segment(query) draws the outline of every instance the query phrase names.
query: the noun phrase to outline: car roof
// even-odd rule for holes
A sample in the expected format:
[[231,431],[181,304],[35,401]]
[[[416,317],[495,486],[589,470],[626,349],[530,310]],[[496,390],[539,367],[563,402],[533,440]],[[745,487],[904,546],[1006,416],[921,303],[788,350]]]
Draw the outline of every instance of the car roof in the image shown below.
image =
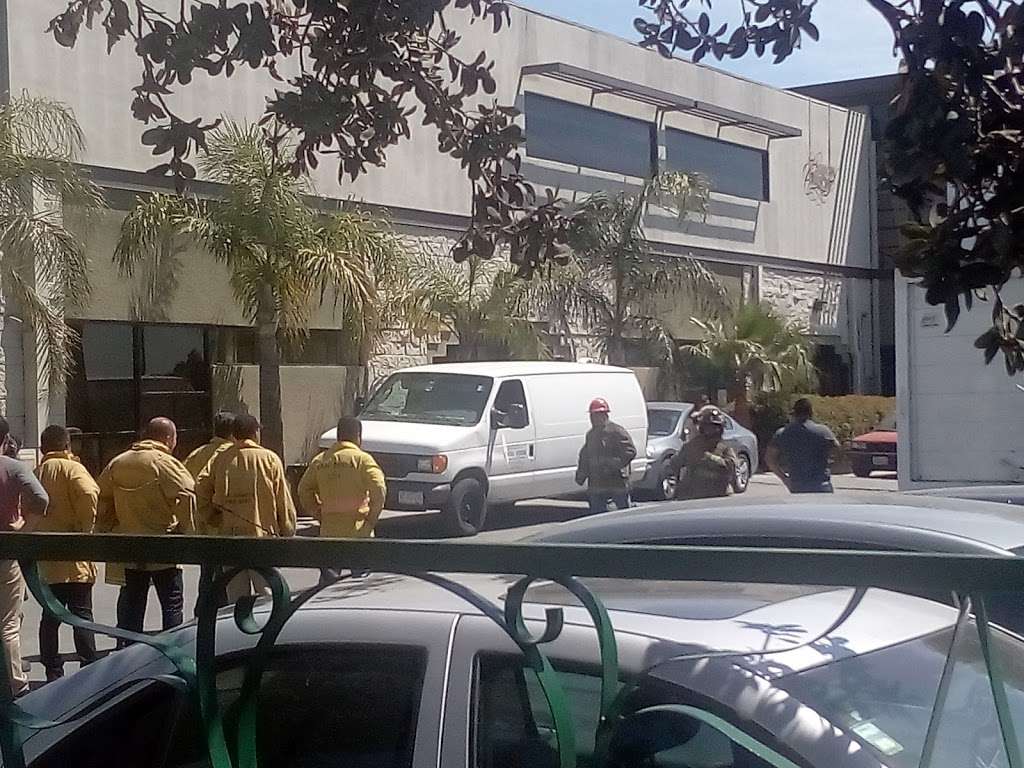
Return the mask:
[[[754,652],[792,648],[789,639],[768,647],[762,627],[787,625],[802,628],[808,641],[827,629],[847,608],[855,592],[852,588],[794,585],[645,581],[610,579],[581,579],[602,601],[617,633],[643,636],[656,643],[681,644],[696,650]],[[322,591],[302,609],[324,611],[313,624],[331,623],[331,611],[376,610],[479,616],[481,611],[452,592],[413,577],[373,573],[365,578],[343,581]],[[928,599],[870,588],[848,621],[839,630],[854,653],[866,653],[938,631],[954,624],[958,613],[949,606]],[[527,621],[544,621],[546,610],[554,605],[563,609],[565,626],[593,627],[592,619],[578,601],[556,584],[540,580],[526,592],[523,614]],[[520,576],[460,575],[457,580],[501,608],[507,590]],[[790,656],[790,672],[829,661],[828,657],[810,651]],[[891,622],[892,615],[913,616],[913,621]]]
[[622,543],[698,537],[749,536],[838,539],[852,544],[862,540],[872,548],[887,547],[912,551],[933,551],[991,553],[1006,552],[1024,547],[1024,515],[1014,506],[978,501],[875,492],[792,496],[784,502],[740,502],[736,497],[649,505],[557,524],[527,537],[536,542]]
[[439,373],[484,376],[497,378],[551,374],[610,373],[634,375],[630,369],[596,364],[535,361],[501,361],[492,362],[442,363],[401,369],[397,373]]
[[944,498],[951,498],[993,502],[1004,504],[1024,505],[1024,484],[1006,484],[1002,485],[943,487],[908,491],[908,495]]
[[694,406],[692,403],[682,402],[648,402],[646,407],[650,410],[659,410],[680,411],[680,412],[692,410]]

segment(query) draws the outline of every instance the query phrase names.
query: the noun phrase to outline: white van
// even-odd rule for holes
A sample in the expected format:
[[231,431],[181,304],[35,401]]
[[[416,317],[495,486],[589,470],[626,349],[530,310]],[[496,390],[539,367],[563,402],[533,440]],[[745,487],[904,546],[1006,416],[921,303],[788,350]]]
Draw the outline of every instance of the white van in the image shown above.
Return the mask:
[[[481,528],[488,510],[508,506],[520,500],[566,496],[579,491],[574,478],[578,455],[589,427],[588,405],[597,396],[610,403],[612,420],[628,430],[639,453],[630,470],[634,480],[642,477],[646,469],[647,412],[643,395],[634,373],[628,369],[588,364],[544,362],[487,362],[431,365],[401,370],[385,379],[358,414],[363,423],[363,447],[377,459],[387,478],[389,510],[440,510],[452,535],[471,535]],[[336,429],[323,434],[320,447],[329,447],[335,441]]]

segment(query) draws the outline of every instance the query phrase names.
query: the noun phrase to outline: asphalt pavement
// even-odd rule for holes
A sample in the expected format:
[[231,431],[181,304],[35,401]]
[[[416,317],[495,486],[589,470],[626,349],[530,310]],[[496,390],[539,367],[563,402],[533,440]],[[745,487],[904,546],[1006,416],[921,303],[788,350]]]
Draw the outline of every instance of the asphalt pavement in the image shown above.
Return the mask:
[[[588,514],[587,504],[579,501],[538,500],[519,503],[512,511],[488,520],[485,539],[492,542],[513,541],[551,524],[580,518]],[[386,511],[377,527],[377,537],[410,539],[443,538],[443,533],[438,515],[431,513],[406,513]],[[33,661],[31,677],[34,682],[45,678],[38,660],[38,629],[40,609],[32,598],[25,602],[22,636],[22,652],[24,657]],[[773,475],[758,475],[753,478],[746,494],[740,498],[745,504],[784,498],[789,494]],[[897,491],[895,475],[880,474],[867,479],[845,476],[833,478],[836,490],[879,491]],[[99,582],[93,590],[94,612],[97,622],[114,625],[117,593],[116,587]],[[186,619],[192,615],[198,592],[199,568],[186,566],[184,575]],[[310,569],[285,569],[286,579],[294,592],[317,583],[318,572]],[[145,625],[147,630],[158,630],[160,623],[159,607],[155,593],[151,591]],[[69,654],[73,647],[70,627],[61,627],[61,650]],[[316,535],[316,525],[313,520],[300,519],[299,535]],[[102,637],[96,640],[100,649],[112,649],[113,641]],[[78,664],[69,662],[66,669],[70,673]]]

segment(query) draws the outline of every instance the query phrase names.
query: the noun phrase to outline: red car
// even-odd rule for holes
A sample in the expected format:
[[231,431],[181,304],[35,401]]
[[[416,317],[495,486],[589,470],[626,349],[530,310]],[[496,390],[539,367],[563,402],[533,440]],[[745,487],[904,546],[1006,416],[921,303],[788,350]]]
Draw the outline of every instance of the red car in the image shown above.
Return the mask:
[[897,433],[895,423],[895,414],[891,414],[873,431],[854,438],[849,445],[849,457],[853,473],[858,477],[868,477],[875,471],[895,472],[897,468]]

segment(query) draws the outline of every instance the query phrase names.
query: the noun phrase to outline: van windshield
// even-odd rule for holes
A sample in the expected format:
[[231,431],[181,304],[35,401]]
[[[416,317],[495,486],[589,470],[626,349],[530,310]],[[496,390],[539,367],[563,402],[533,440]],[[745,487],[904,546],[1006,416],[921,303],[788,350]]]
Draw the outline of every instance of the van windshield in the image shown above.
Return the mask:
[[360,417],[365,420],[388,421],[460,426],[476,425],[481,419],[493,385],[493,379],[489,377],[445,373],[405,372],[395,374],[385,380],[361,412]]

